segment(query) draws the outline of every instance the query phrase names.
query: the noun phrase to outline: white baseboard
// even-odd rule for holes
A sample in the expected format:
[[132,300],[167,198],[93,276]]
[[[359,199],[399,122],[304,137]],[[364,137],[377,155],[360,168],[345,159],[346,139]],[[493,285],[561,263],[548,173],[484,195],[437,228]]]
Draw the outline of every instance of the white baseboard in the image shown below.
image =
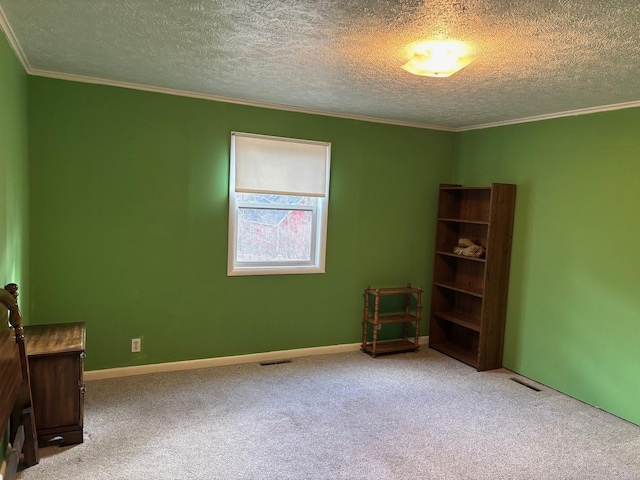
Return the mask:
[[[299,357],[340,353],[358,351],[362,343],[353,343],[328,346],[304,348],[242,355],[221,357],[184,361],[125,367],[88,371],[84,372],[84,380],[88,381],[156,373],[187,370],[248,363],[254,363]],[[420,336],[419,345],[428,345],[428,336]]]

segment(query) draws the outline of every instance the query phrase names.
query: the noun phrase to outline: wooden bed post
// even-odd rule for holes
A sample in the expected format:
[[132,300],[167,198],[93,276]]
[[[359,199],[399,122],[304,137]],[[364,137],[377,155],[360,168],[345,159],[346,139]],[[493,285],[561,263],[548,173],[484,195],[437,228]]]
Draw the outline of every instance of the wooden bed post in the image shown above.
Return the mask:
[[29,367],[28,359],[24,341],[24,329],[22,325],[22,316],[17,302],[18,292],[18,285],[11,283],[3,288],[10,293],[14,300],[13,302],[3,302],[9,310],[9,320],[15,332],[15,340],[18,346],[19,351],[23,382],[18,401],[12,415],[11,430],[11,438],[15,437],[19,425],[24,425],[24,443],[23,452],[26,466],[31,466],[39,463],[39,454],[37,440],[37,434],[34,415],[32,409],[32,402]]

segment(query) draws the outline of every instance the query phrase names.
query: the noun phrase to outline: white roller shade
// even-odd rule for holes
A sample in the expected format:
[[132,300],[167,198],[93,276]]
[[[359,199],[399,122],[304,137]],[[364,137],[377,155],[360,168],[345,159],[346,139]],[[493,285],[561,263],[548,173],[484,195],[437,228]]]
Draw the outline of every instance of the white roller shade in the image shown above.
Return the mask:
[[330,153],[330,144],[281,138],[250,135],[233,132],[232,137],[232,154],[235,154],[235,192],[278,194],[322,197],[326,196]]

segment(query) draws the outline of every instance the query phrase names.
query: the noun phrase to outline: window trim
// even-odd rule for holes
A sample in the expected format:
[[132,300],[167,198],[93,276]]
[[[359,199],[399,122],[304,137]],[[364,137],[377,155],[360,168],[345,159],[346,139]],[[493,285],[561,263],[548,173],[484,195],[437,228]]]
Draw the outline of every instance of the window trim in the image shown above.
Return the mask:
[[[328,217],[329,182],[331,152],[331,144],[327,142],[319,142],[236,132],[231,132],[231,140],[229,181],[229,216],[227,276],[272,275],[297,274],[316,274],[325,273],[327,227]],[[327,150],[326,171],[326,191],[324,197],[317,197],[317,205],[311,208],[307,205],[303,206],[276,204],[266,206],[238,201],[235,189],[236,168],[235,161],[235,144],[234,135],[251,136],[265,139],[284,140],[302,143],[310,143],[325,146]],[[312,249],[310,262],[237,262],[238,215],[242,207],[315,211],[315,221],[312,227]]]

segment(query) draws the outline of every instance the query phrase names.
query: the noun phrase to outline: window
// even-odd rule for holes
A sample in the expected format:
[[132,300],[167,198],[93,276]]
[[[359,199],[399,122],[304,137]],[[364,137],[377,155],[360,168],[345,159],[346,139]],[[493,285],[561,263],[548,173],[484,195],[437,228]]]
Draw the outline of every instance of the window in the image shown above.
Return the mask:
[[232,132],[231,139],[229,205],[229,233],[228,276],[247,275],[325,273],[325,259],[330,161],[330,143],[319,142]]

